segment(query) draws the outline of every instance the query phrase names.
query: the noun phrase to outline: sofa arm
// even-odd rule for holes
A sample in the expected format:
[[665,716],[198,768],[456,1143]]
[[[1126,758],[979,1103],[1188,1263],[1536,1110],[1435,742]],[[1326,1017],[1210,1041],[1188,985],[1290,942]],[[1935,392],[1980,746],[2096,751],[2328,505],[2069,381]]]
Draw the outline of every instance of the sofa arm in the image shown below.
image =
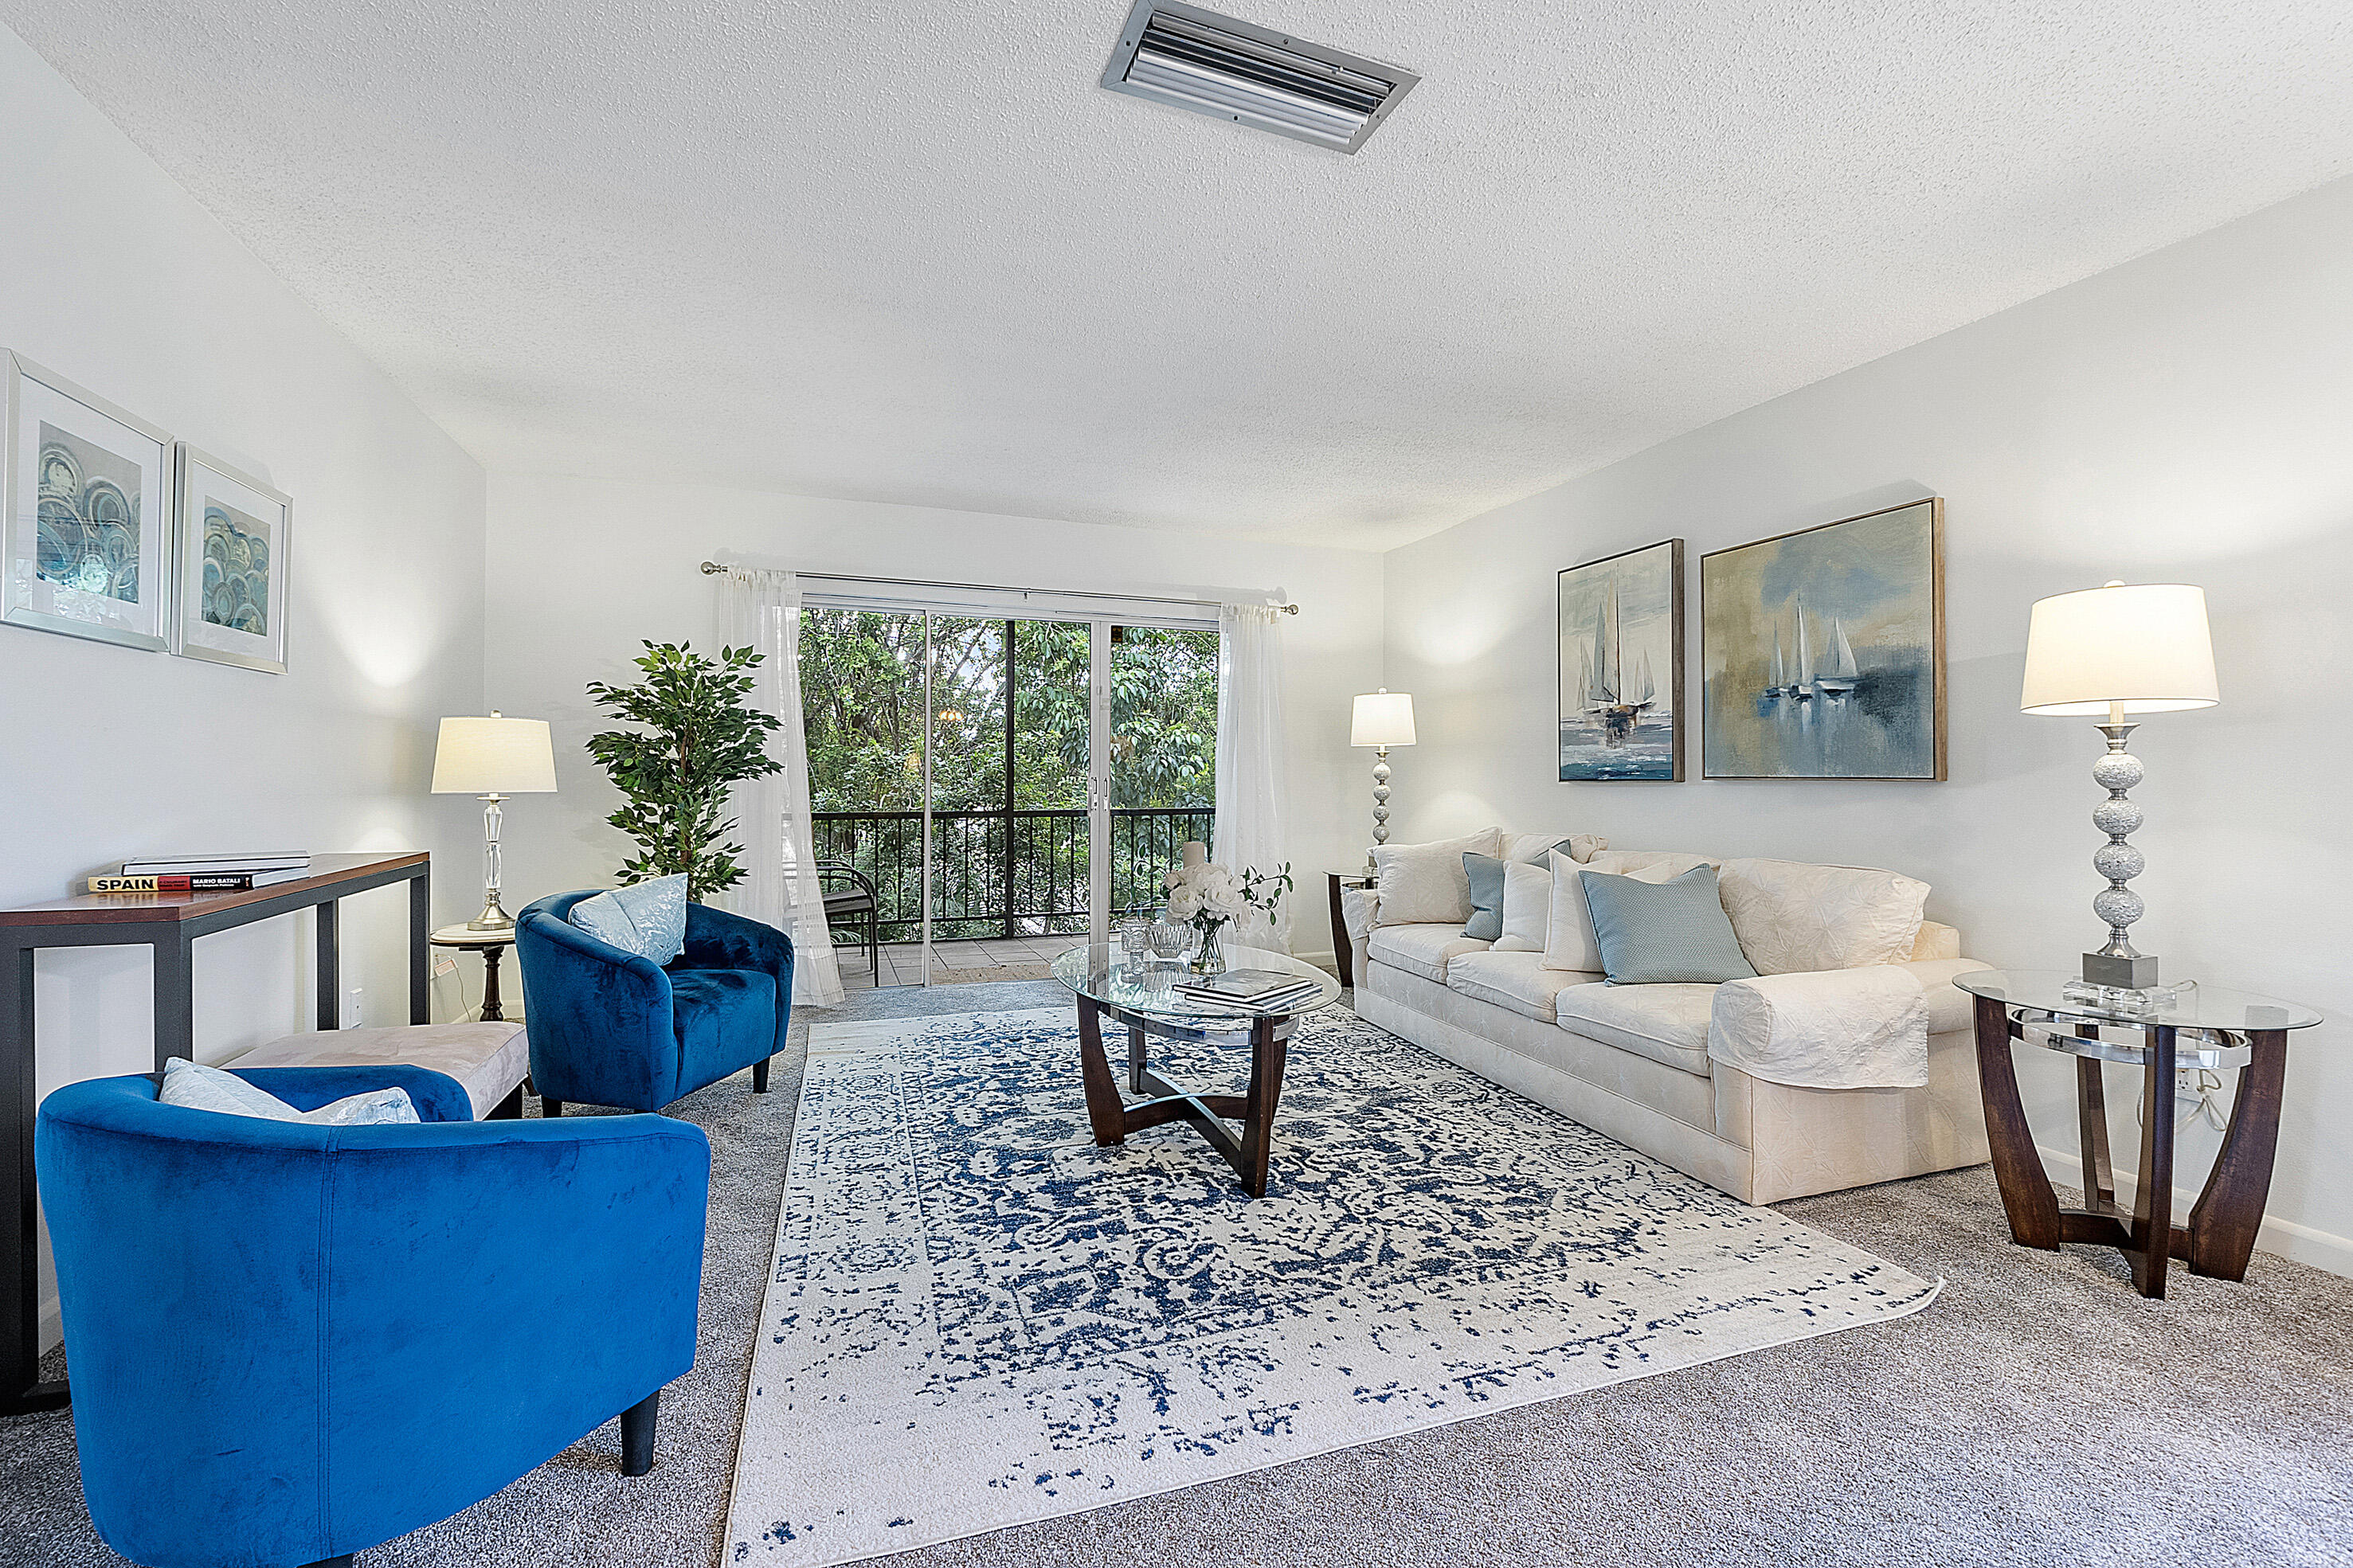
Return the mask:
[[1960,989],[1956,983],[1963,975],[1987,971],[1993,967],[1983,961],[1955,956],[1915,961],[1893,966],[1912,976],[1922,988],[1927,1006],[1929,1034],[1939,1034],[1973,1028],[1974,995]]
[[1371,888],[1343,888],[1341,894],[1342,918],[1351,949],[1353,972],[1346,979],[1351,987],[1363,984],[1367,975],[1369,961],[1369,939],[1377,923],[1378,903],[1377,891]]
[[672,968],[744,970],[769,973],[776,985],[776,1050],[782,1051],[787,1034],[795,970],[795,949],[789,935],[766,923],[712,907],[691,903],[688,905],[684,948]]
[[1708,1049],[1711,1059],[1769,1082],[1814,1089],[1915,1088],[1927,1084],[1928,1005],[1920,983],[1905,965],[1873,964],[1836,971],[1803,972],[1727,982],[1718,986],[1712,1005]]
[[373,1065],[229,1068],[230,1072],[301,1110],[311,1110],[352,1095],[395,1087],[406,1089],[422,1122],[463,1122],[474,1120],[470,1098],[459,1081],[436,1070],[404,1063]]

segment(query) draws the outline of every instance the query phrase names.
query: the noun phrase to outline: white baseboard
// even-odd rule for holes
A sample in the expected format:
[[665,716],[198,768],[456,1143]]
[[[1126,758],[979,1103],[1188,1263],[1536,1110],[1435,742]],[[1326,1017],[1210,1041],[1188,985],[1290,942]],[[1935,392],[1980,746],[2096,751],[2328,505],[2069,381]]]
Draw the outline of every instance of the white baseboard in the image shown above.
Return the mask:
[[[2257,1247],[2337,1275],[2353,1278],[2353,1240],[2273,1215],[2265,1215],[2258,1234]],[[2037,1146],[2052,1175],[2081,1186],[2084,1170],[2080,1155],[2047,1146]],[[2119,1204],[2130,1207],[2137,1185],[2135,1172],[2121,1168],[2114,1173]],[[2176,1223],[2185,1219],[2198,1194],[2177,1186],[2175,1193]]]

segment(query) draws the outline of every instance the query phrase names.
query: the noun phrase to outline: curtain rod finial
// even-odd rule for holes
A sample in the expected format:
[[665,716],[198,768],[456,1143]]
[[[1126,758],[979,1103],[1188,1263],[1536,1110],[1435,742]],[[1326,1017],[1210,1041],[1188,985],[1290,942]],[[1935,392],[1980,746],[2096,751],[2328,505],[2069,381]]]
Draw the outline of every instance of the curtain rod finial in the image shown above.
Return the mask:
[[726,568],[721,564],[705,559],[701,564],[700,570],[704,575],[716,574],[725,572]]

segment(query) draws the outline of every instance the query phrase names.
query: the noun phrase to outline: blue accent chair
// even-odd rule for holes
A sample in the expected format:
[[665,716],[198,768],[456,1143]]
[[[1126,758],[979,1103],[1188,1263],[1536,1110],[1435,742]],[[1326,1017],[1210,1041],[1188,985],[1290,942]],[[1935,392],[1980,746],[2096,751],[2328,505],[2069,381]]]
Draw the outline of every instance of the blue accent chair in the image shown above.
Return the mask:
[[613,946],[570,923],[569,913],[592,889],[550,896],[529,905],[517,920],[516,947],[522,977],[533,1086],[547,1116],[560,1116],[565,1102],[574,1101],[652,1111],[751,1066],[754,1092],[766,1092],[770,1058],[785,1045],[789,1018],[795,950],[788,937],[766,924],[706,906],[688,904],[683,952],[666,967]]
[[376,1087],[406,1088],[424,1123],[333,1128],[163,1105],[154,1075],[82,1081],[48,1095],[36,1120],[35,1163],[56,1258],[84,1496],[100,1537],[145,1568],[276,1568],[335,1562],[472,1506],[621,1414],[624,1473],[649,1469],[659,1391],[693,1364],[711,1154],[702,1130],[674,1120],[639,1115],[570,1121],[470,1121],[467,1092],[448,1076],[410,1066],[253,1068],[238,1075],[303,1110]]

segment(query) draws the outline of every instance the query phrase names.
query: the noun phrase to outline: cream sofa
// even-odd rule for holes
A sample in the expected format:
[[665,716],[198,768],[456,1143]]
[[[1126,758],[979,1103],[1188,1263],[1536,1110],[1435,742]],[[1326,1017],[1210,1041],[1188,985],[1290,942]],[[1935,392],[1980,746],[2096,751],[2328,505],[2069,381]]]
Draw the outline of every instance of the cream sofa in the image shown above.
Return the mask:
[[[1780,861],[1712,861],[1727,879],[1725,903],[1744,950],[1762,973],[1787,974],[1808,950],[1847,955],[1858,942],[1918,984],[1926,1026],[1926,1083],[1915,1087],[1819,1088],[1773,1080],[1770,1056],[1744,1070],[1711,1055],[1712,1027],[1722,1056],[1725,1028],[1716,984],[1607,985],[1603,973],[1545,968],[1546,954],[1464,936],[1461,919],[1383,923],[1379,889],[1347,893],[1343,909],[1352,936],[1356,1010],[1368,1021],[1751,1204],[1765,1204],[1980,1163],[1989,1158],[1968,996],[1951,984],[1956,975],[1989,966],[1961,958],[1958,931],[1918,918],[1926,886],[1884,873],[1866,874],[1915,889],[1906,941],[1901,908],[1892,927],[1882,899],[1874,931],[1842,930],[1848,912],[1822,889],[1829,869]],[[1618,874],[1699,863],[1707,857],[1604,851],[1597,839],[1577,839],[1577,859]],[[1821,1009],[1814,992],[1870,988],[1888,995],[1887,969],[1850,981],[1769,982],[1799,995],[1795,1007]],[[1547,836],[1509,837],[1492,835],[1499,858],[1522,858]],[[1738,999],[1753,1017],[1761,991],[1752,984]],[[1746,892],[1736,907],[1733,878]]]

